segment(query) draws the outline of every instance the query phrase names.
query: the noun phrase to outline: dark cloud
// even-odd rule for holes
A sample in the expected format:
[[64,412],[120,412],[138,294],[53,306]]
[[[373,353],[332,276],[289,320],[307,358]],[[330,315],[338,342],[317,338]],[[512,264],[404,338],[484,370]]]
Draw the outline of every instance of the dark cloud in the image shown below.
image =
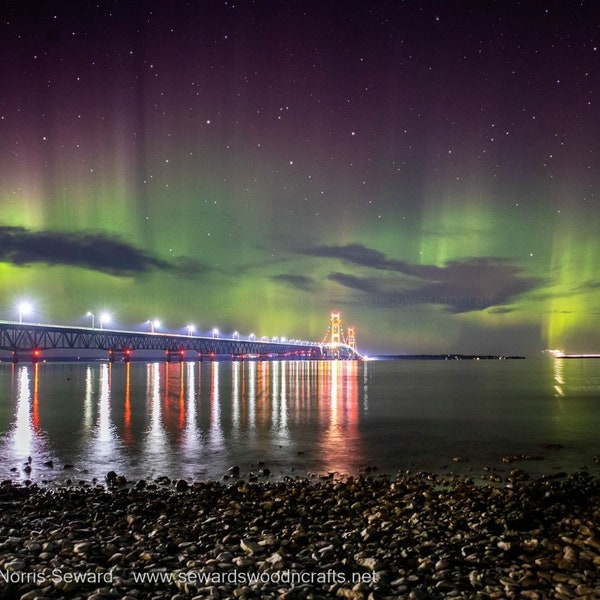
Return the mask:
[[204,264],[188,257],[177,257],[167,264],[166,269],[176,274],[185,275],[189,277],[194,277],[206,274],[212,270]]
[[396,273],[405,276],[399,280],[387,278],[381,280],[336,272],[330,275],[329,279],[349,288],[375,296],[369,300],[383,306],[402,305],[435,304],[446,306],[453,313],[476,311],[506,304],[515,297],[538,288],[545,283],[541,278],[524,276],[521,268],[504,258],[488,257],[449,261],[442,267],[431,265],[413,265],[403,261],[388,259],[385,254],[358,244],[351,244],[344,246],[318,246],[300,251],[305,255],[334,258],[359,266]]
[[313,287],[313,283],[312,279],[306,276],[301,275],[285,274],[280,274],[272,277],[271,279],[275,281],[283,282],[301,290],[311,290]]
[[0,262],[8,263],[19,266],[41,263],[53,266],[59,265],[79,267],[121,277],[129,277],[147,272],[155,269],[174,272],[184,272],[188,274],[195,274],[206,271],[205,267],[194,261],[184,258],[172,263],[153,256],[117,238],[99,233],[79,233],[44,231],[30,231],[24,228],[3,226],[0,229]]
[[382,289],[378,282],[374,279],[359,277],[353,275],[341,273],[331,273],[328,277],[328,279],[346,287],[371,294],[382,295]]
[[490,314],[507,314],[515,311],[514,310],[514,309],[506,307],[492,307],[494,308],[490,308],[487,312]]
[[556,286],[548,288],[546,291],[540,291],[535,294],[535,299],[539,301],[574,298],[580,295],[596,291],[600,289],[600,281],[596,280],[588,280],[566,288]]
[[575,293],[585,293],[591,291],[595,291],[600,289],[600,280],[589,280],[582,283],[574,288]]
[[395,272],[417,277],[422,278],[430,278],[443,271],[439,268],[431,265],[412,265],[406,262],[397,260],[389,259],[382,252],[368,248],[361,244],[348,244],[343,246],[317,246],[301,249],[300,253],[305,255],[329,258],[336,258],[348,263],[375,269]]
[[300,254],[328,258],[336,258],[349,263],[380,270],[385,270],[403,272],[409,269],[409,265],[402,261],[390,260],[382,252],[368,248],[360,244],[348,244],[343,246],[334,245],[332,246],[314,246],[300,250]]
[[396,261],[389,261],[382,252],[370,249],[360,244],[349,244],[344,246],[316,246],[303,249],[299,252],[306,255],[322,257],[337,258],[352,263],[373,268],[380,269],[393,270],[393,266]]

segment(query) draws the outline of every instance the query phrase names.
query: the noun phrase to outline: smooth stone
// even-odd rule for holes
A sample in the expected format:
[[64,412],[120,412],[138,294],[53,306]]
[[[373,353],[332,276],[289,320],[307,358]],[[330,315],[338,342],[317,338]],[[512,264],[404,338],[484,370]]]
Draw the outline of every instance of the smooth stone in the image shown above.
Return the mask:
[[24,571],[26,567],[26,563],[23,560],[19,559],[14,559],[4,564],[4,569],[8,570],[9,571]]
[[242,539],[240,541],[240,546],[245,552],[251,556],[259,553],[264,552],[264,547],[254,541]]
[[73,550],[74,553],[86,553],[90,551],[93,547],[93,543],[89,542],[85,541],[87,542],[81,542],[74,545]]

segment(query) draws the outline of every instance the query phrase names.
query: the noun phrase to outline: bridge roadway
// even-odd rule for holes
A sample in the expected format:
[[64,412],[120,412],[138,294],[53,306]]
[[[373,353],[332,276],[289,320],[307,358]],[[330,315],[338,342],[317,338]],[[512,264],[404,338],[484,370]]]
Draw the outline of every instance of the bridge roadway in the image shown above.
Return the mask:
[[[152,332],[143,332],[54,325],[7,322],[0,322],[0,350],[9,351],[12,362],[17,362],[21,359],[36,362],[43,359],[43,352],[51,350],[102,350],[107,352],[109,361],[114,361],[117,356],[127,362],[136,350],[164,351],[167,361],[174,357],[184,361],[187,352],[195,352],[198,359],[229,355],[233,358],[245,358],[249,357],[268,358],[327,359],[339,357],[339,349],[332,350],[326,345],[313,342],[282,342],[220,338]],[[347,346],[344,352],[348,357],[359,358],[361,357]]]

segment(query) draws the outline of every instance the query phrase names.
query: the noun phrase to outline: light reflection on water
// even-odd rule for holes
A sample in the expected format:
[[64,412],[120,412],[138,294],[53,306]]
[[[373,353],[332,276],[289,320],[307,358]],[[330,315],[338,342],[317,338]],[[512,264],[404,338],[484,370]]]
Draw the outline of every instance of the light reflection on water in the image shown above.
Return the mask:
[[[484,464],[502,470],[502,454],[543,454],[544,461],[516,465],[530,471],[575,470],[585,466],[597,469],[592,457],[600,452],[596,433],[600,424],[600,361],[529,361],[398,361],[363,363],[351,361],[317,361],[174,363],[0,365],[0,478],[57,482],[100,479],[111,469],[133,480],[163,475],[193,479],[220,478],[231,465],[238,464],[244,474],[264,461],[275,476],[328,472],[355,473],[364,465],[376,465],[387,471],[449,468],[477,474]],[[460,465],[452,464],[455,455],[465,459]],[[543,450],[560,444],[564,449]],[[42,463],[53,460],[53,468]]]

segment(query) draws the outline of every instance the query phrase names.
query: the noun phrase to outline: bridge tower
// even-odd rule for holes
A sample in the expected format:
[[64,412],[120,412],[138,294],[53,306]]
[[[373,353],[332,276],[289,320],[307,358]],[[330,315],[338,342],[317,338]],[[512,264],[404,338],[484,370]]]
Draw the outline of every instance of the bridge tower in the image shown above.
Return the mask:
[[356,339],[356,330],[354,326],[348,326],[346,333],[342,327],[341,312],[331,312],[329,325],[325,336],[322,343],[331,346],[329,350],[332,356],[339,357],[340,352],[344,354],[348,353],[348,349],[343,350],[342,348],[335,349],[336,346],[343,344],[347,345],[354,352],[358,354]]
[[333,344],[338,344],[343,343],[343,332],[341,322],[341,316],[339,312],[332,312],[330,315],[330,320],[328,329],[324,339],[322,343]]
[[335,313],[331,313],[330,318],[330,335],[332,344],[338,344],[342,342],[343,338],[341,322],[341,317],[339,312]]
[[349,326],[347,332],[347,343],[349,347],[356,352],[357,351],[356,342],[355,327],[353,326]]

